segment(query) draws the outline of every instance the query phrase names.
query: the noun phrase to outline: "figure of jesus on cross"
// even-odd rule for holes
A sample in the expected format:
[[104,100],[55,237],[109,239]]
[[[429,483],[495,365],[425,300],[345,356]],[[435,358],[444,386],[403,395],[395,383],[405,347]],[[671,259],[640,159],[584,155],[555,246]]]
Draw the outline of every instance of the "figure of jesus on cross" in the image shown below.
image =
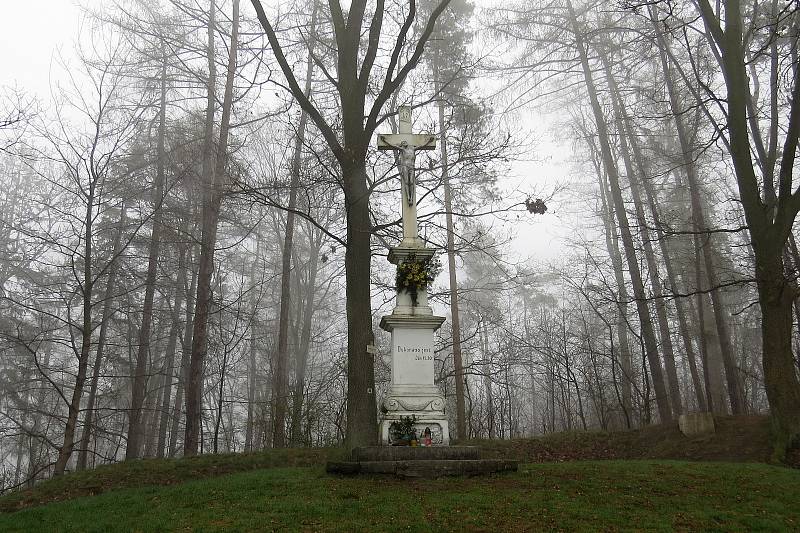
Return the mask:
[[436,139],[434,135],[416,134],[411,133],[411,106],[399,106],[398,111],[399,125],[397,134],[378,134],[378,150],[398,150],[398,167],[401,180],[401,188],[403,199],[402,205],[403,239],[400,247],[414,248],[423,246],[418,237],[416,203],[414,175],[414,165],[416,150],[433,150],[436,146]]

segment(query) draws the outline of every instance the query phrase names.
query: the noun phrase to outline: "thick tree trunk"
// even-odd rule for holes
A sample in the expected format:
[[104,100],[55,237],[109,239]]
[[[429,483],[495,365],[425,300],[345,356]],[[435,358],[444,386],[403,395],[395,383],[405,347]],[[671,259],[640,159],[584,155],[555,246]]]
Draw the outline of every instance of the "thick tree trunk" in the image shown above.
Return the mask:
[[760,307],[762,315],[763,363],[765,386],[772,415],[774,446],[773,460],[779,461],[783,459],[786,451],[800,435],[800,383],[791,345],[792,333],[792,307],[795,294],[785,278],[782,256],[780,252],[781,246],[774,246],[769,254],[769,247],[756,248],[756,279],[760,296]]
[[657,347],[655,335],[637,257],[620,186],[618,173],[611,150],[604,116],[597,95],[584,41],[571,2],[567,1],[567,5],[570,13],[570,17],[598,133],[601,150],[608,175],[613,203],[620,226],[620,231],[633,288],[635,301],[642,332],[646,355],[655,391],[657,405],[661,422],[665,423],[672,419],[672,414]]
[[761,201],[758,181],[756,177],[751,152],[751,137],[748,127],[747,98],[749,83],[746,71],[743,40],[746,30],[743,24],[740,1],[725,0],[725,28],[723,33],[719,20],[707,0],[700,0],[699,4],[704,21],[709,27],[722,56],[721,64],[727,90],[727,120],[731,158],[736,174],[740,197],[748,226],[756,262],[756,279],[762,313],[762,343],[765,386],[771,409],[774,434],[773,459],[782,460],[790,443],[800,436],[800,385],[791,350],[791,301],[795,298],[794,290],[785,277],[782,262],[782,253],[798,212],[798,194],[793,191],[792,179],[800,129],[800,80],[795,69],[791,95],[788,121],[781,160],[778,202],[775,210]]
[[377,409],[375,397],[374,360],[367,347],[374,344],[370,290],[371,248],[372,226],[369,215],[369,192],[366,185],[367,179],[364,158],[352,161],[351,165],[342,169],[345,176],[345,199],[347,218],[347,246],[345,256],[346,298],[346,310],[348,329],[348,369],[346,437],[348,447],[372,445],[377,444]]

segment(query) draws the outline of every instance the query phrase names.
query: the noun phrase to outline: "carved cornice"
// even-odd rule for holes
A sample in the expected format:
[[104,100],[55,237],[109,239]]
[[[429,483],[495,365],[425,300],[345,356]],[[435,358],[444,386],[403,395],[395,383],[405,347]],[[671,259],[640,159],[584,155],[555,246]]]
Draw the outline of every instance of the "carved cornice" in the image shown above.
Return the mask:
[[390,412],[394,411],[417,412],[426,411],[443,412],[445,405],[444,399],[440,397],[429,398],[425,398],[414,401],[408,398],[390,397],[382,402],[386,410]]
[[407,247],[400,246],[389,248],[388,259],[392,264],[397,264],[403,261],[409,256],[414,255],[419,260],[424,260],[433,256],[437,251],[436,249],[424,247]]
[[419,329],[430,329],[434,331],[438,329],[445,321],[445,317],[430,315],[397,315],[393,314],[383,316],[380,323],[380,327],[386,331],[391,332],[394,328]]

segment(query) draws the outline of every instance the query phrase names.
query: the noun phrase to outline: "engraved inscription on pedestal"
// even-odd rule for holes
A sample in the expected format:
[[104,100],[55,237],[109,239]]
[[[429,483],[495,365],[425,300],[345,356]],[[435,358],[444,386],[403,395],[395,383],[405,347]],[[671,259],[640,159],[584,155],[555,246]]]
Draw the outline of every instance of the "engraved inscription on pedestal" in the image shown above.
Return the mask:
[[398,385],[433,385],[434,367],[433,332],[429,329],[402,329],[398,328],[392,331],[392,383]]

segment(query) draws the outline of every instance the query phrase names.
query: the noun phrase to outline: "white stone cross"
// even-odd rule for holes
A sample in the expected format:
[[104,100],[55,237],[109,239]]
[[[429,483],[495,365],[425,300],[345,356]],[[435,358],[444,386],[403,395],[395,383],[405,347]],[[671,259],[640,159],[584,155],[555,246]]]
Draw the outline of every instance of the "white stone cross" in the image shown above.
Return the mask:
[[415,152],[419,150],[433,150],[436,146],[436,138],[432,135],[411,133],[411,106],[398,106],[399,134],[378,134],[378,150],[398,150],[398,164],[401,181],[401,188],[403,200],[402,205],[403,237],[400,247],[419,247],[423,245],[418,239],[417,216],[414,174]]

